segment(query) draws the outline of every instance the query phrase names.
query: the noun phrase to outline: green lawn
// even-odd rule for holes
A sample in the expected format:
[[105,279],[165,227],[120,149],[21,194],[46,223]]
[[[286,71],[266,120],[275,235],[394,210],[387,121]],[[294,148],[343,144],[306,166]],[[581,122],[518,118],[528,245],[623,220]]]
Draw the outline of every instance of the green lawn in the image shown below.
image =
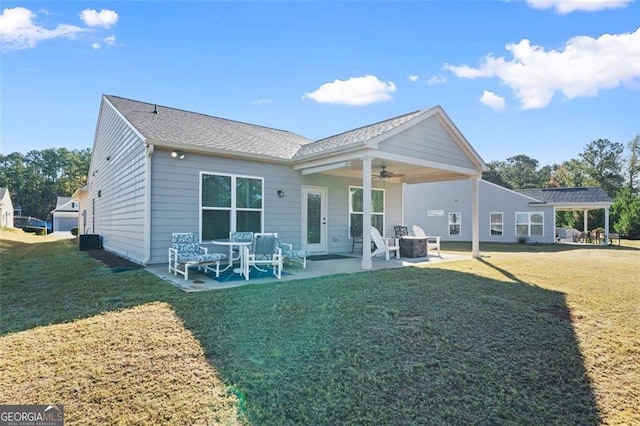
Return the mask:
[[[43,403],[64,403],[67,424],[86,424],[86,417],[106,403],[115,408],[111,419],[97,418],[107,423],[142,424],[176,423],[321,424],[640,424],[640,282],[638,272],[640,245],[619,247],[566,247],[535,245],[481,245],[483,259],[446,263],[425,268],[405,268],[244,287],[204,293],[183,293],[142,270],[115,273],[65,241],[50,242],[46,237],[22,237],[2,231],[0,239],[2,270],[0,304],[0,369],[11,368],[11,374],[0,376],[0,403],[34,403],[39,394],[26,384],[62,375],[66,378]],[[34,354],[32,342],[46,342],[46,335],[71,336],[80,348],[85,341],[110,341],[106,349],[88,345],[79,355],[63,344],[49,345],[47,361]],[[92,397],[73,405],[79,386],[91,393]],[[191,414],[188,395],[201,395],[197,412]],[[469,250],[466,245],[444,244],[446,250]],[[123,368],[105,368],[115,363]],[[118,404],[129,407],[118,412]],[[128,359],[139,353],[135,363]]]

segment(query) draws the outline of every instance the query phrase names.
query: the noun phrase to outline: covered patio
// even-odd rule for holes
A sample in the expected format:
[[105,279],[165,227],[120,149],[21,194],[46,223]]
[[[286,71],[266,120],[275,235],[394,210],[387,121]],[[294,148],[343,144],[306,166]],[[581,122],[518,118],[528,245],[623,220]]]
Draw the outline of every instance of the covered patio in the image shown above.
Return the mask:
[[[372,225],[372,182],[376,179],[403,185],[430,182],[454,180],[468,180],[472,190],[471,210],[472,216],[472,257],[479,257],[479,182],[483,172],[489,168],[439,105],[429,109],[419,111],[330,137],[302,147],[297,155],[301,158],[292,167],[303,175],[322,174],[362,180],[363,200],[362,213],[362,247],[371,247],[371,235],[368,231]],[[369,251],[363,249],[360,266],[363,270],[374,269],[374,262]],[[404,205],[404,189],[401,200]]]
[[[610,227],[609,218],[609,211],[612,203],[611,199],[603,189],[598,187],[574,187],[570,188],[555,188],[533,189],[526,189],[517,191],[541,201],[541,203],[552,205],[554,208],[554,227],[557,231],[556,237],[560,240],[556,242],[574,242],[591,243],[596,242],[605,244],[609,242]],[[559,211],[579,211],[583,212],[583,230],[577,238],[568,238],[564,235],[558,235],[564,232],[555,225],[556,216],[555,213]],[[595,235],[591,235],[588,219],[588,212],[594,210],[604,210],[604,236]]]

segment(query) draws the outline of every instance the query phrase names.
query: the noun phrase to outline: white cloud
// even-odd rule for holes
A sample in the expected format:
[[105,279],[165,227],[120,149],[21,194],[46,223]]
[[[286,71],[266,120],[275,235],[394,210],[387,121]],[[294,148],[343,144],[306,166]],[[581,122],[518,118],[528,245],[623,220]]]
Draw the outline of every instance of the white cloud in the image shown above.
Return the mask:
[[408,78],[411,82],[415,82],[418,81],[419,77],[418,75],[409,75]]
[[530,7],[537,9],[545,9],[554,8],[558,14],[567,14],[576,11],[580,11],[591,12],[605,9],[624,8],[634,0],[526,0]]
[[93,43],[92,43],[91,47],[95,50],[97,50],[101,48],[101,47],[100,43],[96,42],[95,42]]
[[490,91],[485,90],[481,96],[480,101],[484,104],[495,110],[500,110],[504,109],[505,105],[505,99],[502,97]]
[[444,69],[451,71],[458,77],[472,79],[484,77],[495,77],[513,89],[523,109],[542,108],[548,106],[555,93],[559,91],[568,99],[597,95],[600,90],[612,89],[622,85],[634,89],[640,87],[640,27],[635,32],[615,35],[606,34],[596,39],[586,36],[573,37],[566,44],[564,50],[546,50],[540,46],[531,45],[529,40],[524,39],[518,43],[506,45],[506,49],[512,53],[514,59],[508,60],[503,57],[485,56],[478,69],[465,65],[456,66],[445,64]]
[[368,75],[361,77],[353,77],[346,80],[336,80],[330,83],[325,83],[316,90],[305,94],[302,99],[308,98],[320,103],[344,104],[354,106],[360,106],[380,102],[392,100],[392,95],[396,90],[396,85],[392,82],[384,82],[372,75]]
[[21,7],[4,9],[0,18],[0,44],[4,50],[11,49],[22,49],[33,48],[41,41],[60,37],[73,38],[87,30],[73,25],[65,24],[59,24],[53,29],[47,29],[34,23],[34,19],[38,16],[35,13],[28,9]]
[[114,34],[103,39],[104,43],[108,45],[109,46],[115,46],[116,44],[116,36],[115,38]]
[[102,9],[99,13],[93,9],[85,9],[80,13],[80,17],[87,26],[92,27],[99,27],[110,28],[118,22],[119,16],[115,11]]
[[445,76],[433,76],[427,81],[427,85],[431,85],[442,84],[446,82],[447,81]]

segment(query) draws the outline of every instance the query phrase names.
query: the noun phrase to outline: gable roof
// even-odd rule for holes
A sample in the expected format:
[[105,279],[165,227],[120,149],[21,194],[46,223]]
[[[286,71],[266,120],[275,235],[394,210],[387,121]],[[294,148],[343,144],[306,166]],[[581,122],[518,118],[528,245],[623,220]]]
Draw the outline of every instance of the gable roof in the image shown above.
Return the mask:
[[[377,167],[381,165],[404,167],[405,181],[419,181],[479,175],[487,166],[439,105],[426,109],[416,111],[315,141],[291,132],[256,125],[104,94],[101,108],[112,108],[146,144],[170,150],[181,150],[270,162],[281,162],[293,164],[295,169],[307,174],[330,170],[334,173],[354,177],[362,172],[362,152],[375,152]],[[460,149],[460,154],[471,161],[460,164],[460,158],[446,157],[444,161],[433,159],[429,156],[417,156],[394,150],[378,149],[380,144],[432,117]],[[408,171],[407,165],[413,168]]]
[[73,207],[72,202],[75,200],[71,197],[58,196],[57,199],[56,208],[51,212],[78,212],[78,207]]
[[541,201],[552,204],[574,204],[597,203],[612,203],[611,199],[603,189],[598,187],[573,187],[569,188],[552,188],[530,189],[521,189],[516,191]]
[[291,159],[302,145],[309,144],[313,141],[291,132],[260,126],[178,109],[132,100],[111,95],[104,95],[105,99],[144,137],[147,142],[176,147],[182,145],[202,148],[207,150],[230,154],[234,153],[280,159]]
[[392,130],[416,117],[419,116],[430,110],[420,110],[352,130],[319,140],[313,143],[301,147],[295,158],[305,157],[304,156],[352,145],[362,144],[382,134]]

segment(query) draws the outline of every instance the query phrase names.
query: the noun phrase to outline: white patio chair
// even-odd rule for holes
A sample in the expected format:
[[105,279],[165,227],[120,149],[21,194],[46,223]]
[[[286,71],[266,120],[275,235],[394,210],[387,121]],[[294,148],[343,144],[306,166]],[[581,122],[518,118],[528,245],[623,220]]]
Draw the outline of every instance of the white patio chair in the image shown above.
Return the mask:
[[306,257],[308,256],[308,252],[304,250],[294,250],[292,244],[283,242],[277,237],[277,246],[281,249],[283,260],[286,260],[291,263],[298,263],[302,265],[304,270],[306,268]]
[[399,240],[395,238],[383,238],[375,226],[371,226],[371,238],[377,248],[371,253],[371,257],[384,253],[386,260],[390,260],[389,252],[396,252],[396,258],[400,258],[400,251]]
[[217,278],[220,272],[220,261],[228,258],[225,254],[219,253],[208,253],[207,248],[199,246],[195,233],[172,233],[172,247],[168,248],[169,269],[169,273],[173,273],[174,275],[181,274],[188,280],[189,267],[197,267],[204,268],[205,271],[210,271],[215,272]]
[[441,236],[427,236],[424,231],[421,227],[417,225],[412,225],[413,232],[416,237],[425,238],[427,239],[427,251],[433,250],[437,250],[438,257],[442,257],[440,251],[440,244]]
[[[229,239],[232,243],[234,241],[241,242],[253,241],[253,232],[249,231],[231,231],[229,235]],[[241,253],[240,246],[231,245],[230,248],[231,258],[231,262],[238,261],[236,260],[241,260]]]
[[250,268],[253,267],[261,271],[265,271],[258,266],[271,266],[273,270],[273,275],[281,279],[283,264],[282,250],[277,245],[277,233],[255,233],[253,243],[250,248],[246,246],[242,246],[243,254],[243,262],[242,273],[247,281],[249,280]]

